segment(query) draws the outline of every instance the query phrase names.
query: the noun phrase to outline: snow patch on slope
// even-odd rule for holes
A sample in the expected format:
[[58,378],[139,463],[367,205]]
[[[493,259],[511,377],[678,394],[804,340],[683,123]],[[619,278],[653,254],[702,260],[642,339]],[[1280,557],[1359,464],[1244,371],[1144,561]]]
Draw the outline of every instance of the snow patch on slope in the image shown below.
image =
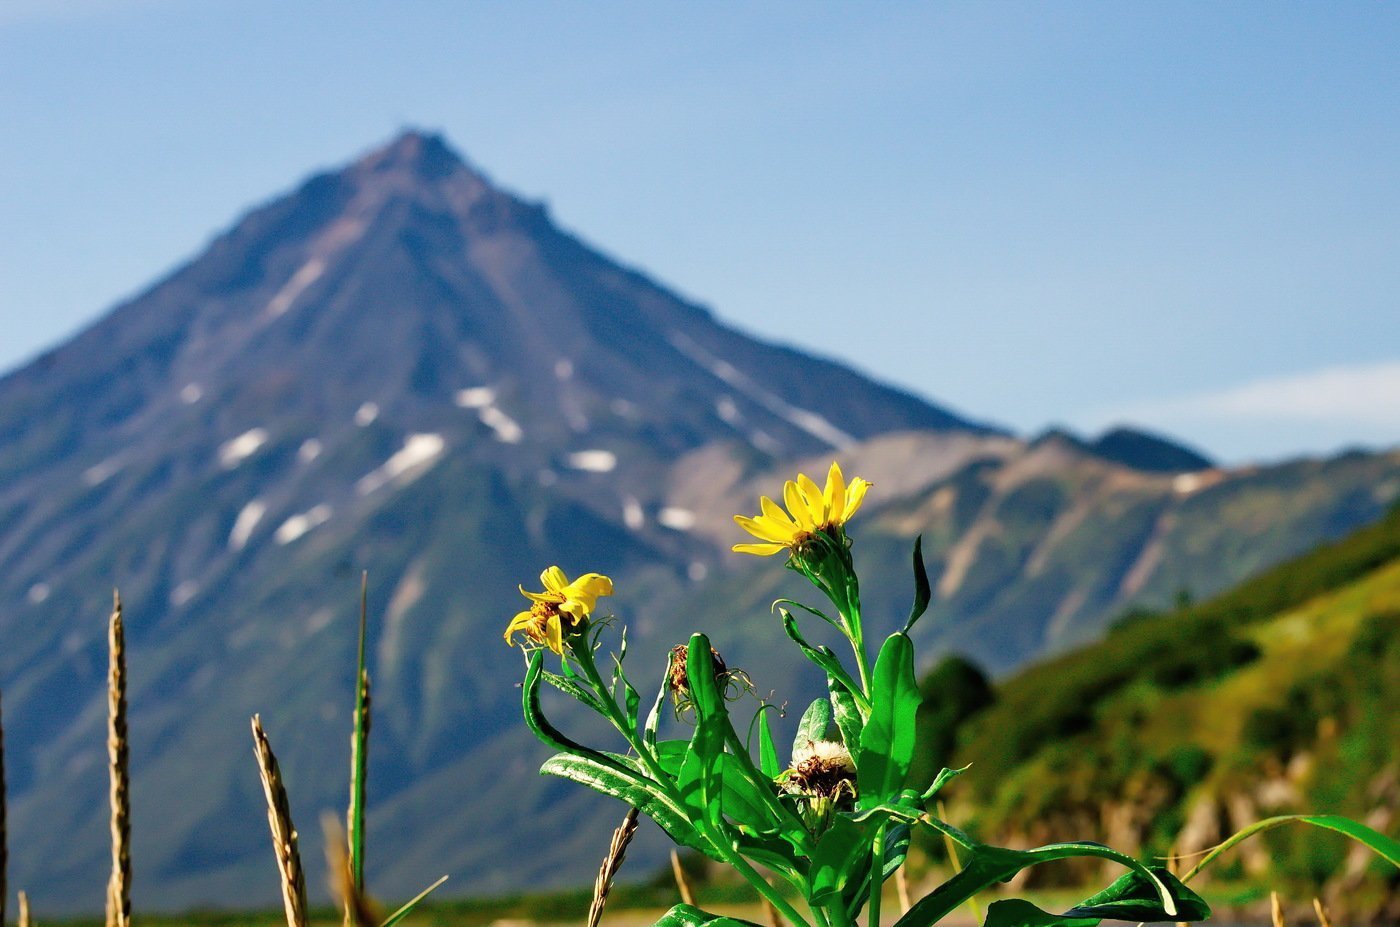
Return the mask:
[[253,532],[266,513],[267,507],[265,503],[257,498],[247,503],[240,511],[236,518],[229,535],[228,544],[231,550],[238,551],[245,547]]
[[279,526],[274,535],[274,540],[280,545],[286,545],[298,539],[310,531],[328,521],[332,514],[332,508],[328,505],[323,503],[317,505],[305,512],[290,517]]
[[856,439],[817,413],[794,406],[767,390],[727,362],[712,355],[686,336],[678,332],[671,332],[667,340],[679,351],[720,379],[768,410],[816,438],[838,449],[856,444]]
[[368,495],[391,482],[405,483],[424,473],[442,454],[447,445],[441,435],[433,433],[410,434],[401,449],[395,453],[378,468],[360,479],[355,486],[359,495]]
[[234,469],[246,459],[255,453],[268,441],[269,434],[265,428],[255,427],[224,443],[218,450],[218,456],[220,464],[224,469]]

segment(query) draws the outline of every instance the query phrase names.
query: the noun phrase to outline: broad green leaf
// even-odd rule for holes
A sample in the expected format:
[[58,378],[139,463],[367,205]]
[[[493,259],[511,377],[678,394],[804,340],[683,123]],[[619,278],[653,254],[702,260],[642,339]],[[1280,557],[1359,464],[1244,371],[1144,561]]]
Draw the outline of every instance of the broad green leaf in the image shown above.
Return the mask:
[[683,904],[675,906],[654,923],[653,927],[758,927],[751,922],[725,916],[713,915],[693,906]]
[[1128,871],[1107,888],[1085,900],[1066,913],[1065,917],[1101,918],[1128,921],[1146,922],[1170,919],[1178,921],[1202,921],[1210,917],[1211,911],[1206,902],[1165,869],[1153,867],[1150,871],[1158,882],[1166,885],[1175,903],[1175,914],[1166,912],[1155,883],[1136,871]]
[[1089,842],[1055,844],[1024,851],[990,846],[969,841],[966,847],[969,851],[962,870],[918,902],[896,922],[895,927],[931,927],[973,895],[999,882],[1005,881],[1024,869],[1044,862],[1077,857],[1092,857],[1110,859],[1142,874],[1157,892],[1168,920],[1176,918],[1176,904],[1167,887],[1138,860],[1103,845]]
[[1101,920],[1096,917],[1073,917],[1051,914],[1020,898],[993,902],[989,907],[983,927],[1097,927]]
[[931,589],[922,554],[922,536],[920,535],[915,542],[912,555],[915,584],[915,595],[911,611],[903,630],[907,634],[916,622],[928,609],[931,599]]
[[858,751],[864,719],[856,700],[850,691],[843,684],[829,674],[827,680],[833,714],[842,742],[854,758]]
[[788,610],[779,608],[785,633],[797,644],[804,655],[828,675],[836,679],[862,704],[862,708],[868,708],[868,702],[859,686],[850,675],[830,648],[824,646],[814,647],[807,642],[798,629],[796,620]]
[[1216,847],[1183,877],[1182,881],[1188,882],[1221,854],[1253,835],[1290,823],[1304,823],[1341,833],[1363,844],[1396,867],[1400,869],[1400,842],[1365,825],[1337,815],[1285,815],[1265,819],[1241,830]]
[[758,714],[760,767],[765,776],[771,779],[775,778],[781,773],[783,768],[777,754],[776,747],[768,719],[769,706],[760,706]]
[[826,740],[832,718],[831,703],[825,698],[817,698],[805,711],[799,723],[793,746],[793,755],[808,744]]
[[615,798],[637,809],[651,818],[678,843],[698,850],[716,859],[721,858],[699,834],[680,811],[646,780],[632,770],[623,773],[587,757],[561,753],[552,757],[543,764],[540,773],[571,780]]
[[860,748],[857,761],[859,803],[864,807],[891,800],[902,789],[914,754],[916,734],[916,719],[920,698],[914,673],[914,658],[912,642],[906,634],[897,633],[890,636],[880,650],[872,675],[871,712],[860,735]]

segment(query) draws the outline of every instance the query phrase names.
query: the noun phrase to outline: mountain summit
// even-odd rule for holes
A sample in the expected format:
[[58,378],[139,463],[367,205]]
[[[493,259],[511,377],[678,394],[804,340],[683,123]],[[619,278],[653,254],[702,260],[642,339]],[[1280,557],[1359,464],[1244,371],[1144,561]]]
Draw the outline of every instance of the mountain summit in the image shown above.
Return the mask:
[[[308,861],[320,858],[314,822],[323,809],[344,807],[359,571],[369,569],[374,722],[371,746],[368,884],[384,897],[403,897],[445,870],[457,892],[586,883],[619,812],[579,788],[535,775],[544,752],[519,721],[519,664],[500,634],[521,601],[515,587],[551,565],[612,575],[634,665],[664,667],[668,649],[700,626],[779,697],[799,700],[813,680],[771,658],[781,641],[767,605],[788,590],[783,569],[730,554],[732,521],[798,467],[825,469],[833,456],[877,485],[858,526],[871,636],[908,611],[908,546],[920,532],[936,586],[926,643],[965,651],[999,672],[1098,632],[1125,608],[1210,591],[1374,517],[1400,491],[1400,457],[1366,454],[1246,472],[1178,472],[1207,464],[1150,439],[1023,442],[825,360],[749,337],[557,228],[543,209],[500,190],[435,136],[411,132],[340,170],[319,175],[246,216],[193,260],[64,344],[0,380],[0,686],[4,686],[13,883],[28,888],[40,915],[101,910],[106,853],[105,625],[111,587],[120,586],[127,617],[136,908],[276,904],[278,890],[247,722],[258,711],[281,762]],[[631,852],[639,867],[659,858],[657,834],[645,831]]]
[[[16,839],[30,847],[16,872],[42,905],[100,909],[103,785],[100,763],[104,596],[117,584],[129,611],[136,807],[168,809],[160,828],[136,828],[147,905],[239,900],[265,874],[256,787],[244,740],[247,715],[261,710],[274,743],[294,737],[284,760],[304,828],[337,792],[344,732],[340,730],[354,575],[370,568],[376,616],[376,779],[380,800],[456,767],[502,730],[511,769],[525,777],[508,652],[500,640],[501,617],[514,612],[515,585],[549,564],[648,575],[650,585],[684,583],[719,565],[725,547],[689,531],[697,515],[667,501],[679,480],[726,485],[797,455],[826,454],[884,432],[914,429],[976,438],[992,431],[835,364],[747,337],[635,271],[620,267],[554,225],[543,209],[500,190],[435,136],[412,131],[340,170],[321,174],[246,216],[195,258],[73,339],[0,381],[0,681],[4,680]],[[543,876],[553,864],[503,866],[482,846],[456,858],[487,862],[460,884],[509,888],[520,875]],[[675,469],[689,454],[729,446],[723,467]],[[477,824],[515,802],[461,812]]]

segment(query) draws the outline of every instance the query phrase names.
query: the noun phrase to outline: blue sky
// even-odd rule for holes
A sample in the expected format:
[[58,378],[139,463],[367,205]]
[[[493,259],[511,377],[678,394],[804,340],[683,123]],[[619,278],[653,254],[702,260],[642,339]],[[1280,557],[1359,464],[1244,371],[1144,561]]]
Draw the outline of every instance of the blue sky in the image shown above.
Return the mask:
[[838,357],[967,413],[1030,433],[1057,422],[1090,431],[1124,419],[1171,433],[1231,462],[1400,443],[1400,36],[1400,6],[1374,3],[883,3],[412,3],[112,0],[5,0],[0,12],[0,366],[9,369],[83,325],[197,251],[219,228],[314,170],[343,162],[410,125],[436,129],[502,185],[549,204],[558,222],[750,331]]

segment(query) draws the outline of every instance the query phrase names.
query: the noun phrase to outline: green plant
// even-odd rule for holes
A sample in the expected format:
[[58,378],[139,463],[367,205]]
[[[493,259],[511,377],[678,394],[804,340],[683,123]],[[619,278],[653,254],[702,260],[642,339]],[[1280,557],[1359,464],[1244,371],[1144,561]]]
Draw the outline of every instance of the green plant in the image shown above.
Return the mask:
[[[1049,914],[1019,899],[994,902],[987,911],[986,927],[1092,927],[1104,919],[1194,921],[1210,916],[1207,904],[1173,875],[1101,844],[1072,841],[1020,851],[981,843],[927,809],[943,786],[964,770],[944,769],[930,777],[912,778],[920,703],[910,630],[928,608],[931,592],[918,541],[913,551],[914,603],[902,630],[888,637],[871,656],[864,634],[859,583],[845,525],[859,507],[869,484],[855,479],[849,487],[834,463],[824,489],[802,475],[784,486],[785,510],[765,496],[759,517],[735,517],[759,542],[736,545],[738,551],[760,555],[787,552],[787,566],[807,578],[829,601],[829,611],[786,599],[774,604],[788,638],[826,679],[827,693],[804,712],[787,767],[781,762],[768,717],[774,706],[760,702],[752,717],[737,727],[729,703],[736,681],[703,633],[673,651],[649,711],[624,669],[627,647],[624,629],[606,679],[599,658],[611,621],[592,617],[599,598],[612,593],[611,580],[591,573],[571,582],[556,566],[542,574],[543,592],[525,592],[532,606],[514,617],[506,637],[520,636],[528,655],[523,692],[524,719],[538,738],[558,751],[541,769],[619,799],[653,818],[677,843],[731,866],[795,927],[853,927],[864,916],[872,927],[881,924],[882,885],[904,865],[913,832],[927,830],[954,846],[961,870],[907,909],[895,927],[928,927],[977,894],[1039,863],[1081,857],[1112,860],[1127,870],[1115,883],[1061,914]],[[546,682],[605,718],[626,744],[626,752],[607,752],[572,740],[544,717],[540,689]],[[1344,819],[1301,819],[1344,832],[1394,862],[1390,839]],[[850,644],[852,668],[829,647],[809,643],[798,619],[825,622]],[[694,729],[686,738],[661,738],[662,707],[669,700],[693,717]],[[734,921],[679,904],[657,924],[673,927]],[[1198,775],[1203,758],[1179,757],[1184,776]],[[550,652],[560,657],[558,672],[544,668]],[[1241,652],[1229,660],[1249,660],[1253,654]]]

